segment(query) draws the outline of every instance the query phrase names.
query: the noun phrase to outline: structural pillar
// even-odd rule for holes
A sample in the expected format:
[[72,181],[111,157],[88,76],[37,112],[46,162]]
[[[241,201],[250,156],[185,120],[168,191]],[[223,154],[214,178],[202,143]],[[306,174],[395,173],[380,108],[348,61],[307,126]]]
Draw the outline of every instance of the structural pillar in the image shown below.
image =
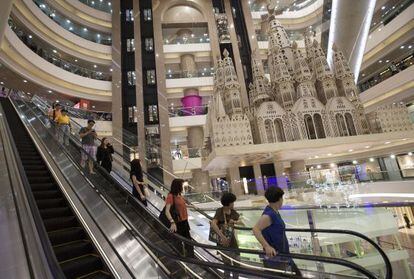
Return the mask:
[[[199,126],[189,127],[187,130],[187,141],[189,157],[192,158],[196,158],[201,157],[201,149],[203,146],[204,138],[204,134],[203,127]],[[207,192],[211,191],[211,186],[210,188],[211,183],[208,171],[204,171],[201,169],[193,169],[192,172],[192,181],[191,186],[193,186],[195,191],[200,192]]]
[[291,181],[292,182],[296,182],[295,184],[299,182],[300,183],[307,180],[308,179],[308,175],[306,173],[306,167],[305,162],[304,160],[301,160],[297,161],[292,161],[289,173]]
[[239,168],[237,167],[233,167],[228,169],[227,170],[227,176],[226,178],[229,184],[230,184],[231,192],[237,196],[240,196],[244,194],[243,185],[242,181],[241,183],[240,180],[240,175]]
[[274,162],[274,166],[276,175],[277,186],[283,189],[283,190],[287,190],[288,188],[287,182],[286,178],[284,174],[284,166],[283,162]]
[[8,28],[8,21],[10,13],[12,8],[13,0],[3,0],[1,1],[0,18],[0,45],[1,45],[4,35],[6,28]]
[[255,178],[255,182],[258,196],[259,195],[264,195],[264,190],[263,179],[260,164],[256,163],[257,164],[253,164],[253,169]]
[[356,1],[340,0],[333,0],[332,2],[330,28],[328,42],[327,57],[331,67],[332,67],[333,55],[332,47],[335,43],[339,49],[343,51],[345,57],[348,57],[349,64],[352,72],[358,77],[361,64],[368,36],[372,18],[375,8],[376,0],[360,0]]
[[194,55],[190,54],[185,54],[180,57],[180,61],[181,69],[183,73],[184,77],[192,77],[196,76],[197,72],[197,66],[196,64]]

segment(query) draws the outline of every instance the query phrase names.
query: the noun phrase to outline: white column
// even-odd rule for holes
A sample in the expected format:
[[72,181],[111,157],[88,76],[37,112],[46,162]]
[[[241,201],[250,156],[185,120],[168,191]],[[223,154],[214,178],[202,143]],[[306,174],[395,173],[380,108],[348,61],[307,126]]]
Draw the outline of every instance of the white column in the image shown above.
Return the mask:
[[375,7],[376,0],[360,0],[356,1],[342,0],[333,0],[332,2],[330,28],[328,47],[328,53],[327,57],[330,64],[333,56],[332,47],[334,43],[343,51],[345,56],[348,57],[349,64],[352,71],[358,78],[359,71],[363,56]]
[[235,167],[227,169],[227,180],[230,185],[231,189],[231,192],[237,196],[244,195],[243,184],[244,183],[240,182],[240,174],[239,169],[238,167]]
[[283,188],[281,189],[287,190],[287,181],[285,175],[283,175],[284,173],[284,166],[283,162],[279,162],[275,161],[274,164],[275,171],[276,175],[277,183],[278,187]]
[[263,179],[261,171],[260,164],[256,163],[257,164],[253,164],[253,168],[254,172],[255,182],[258,195],[264,195],[264,190]]

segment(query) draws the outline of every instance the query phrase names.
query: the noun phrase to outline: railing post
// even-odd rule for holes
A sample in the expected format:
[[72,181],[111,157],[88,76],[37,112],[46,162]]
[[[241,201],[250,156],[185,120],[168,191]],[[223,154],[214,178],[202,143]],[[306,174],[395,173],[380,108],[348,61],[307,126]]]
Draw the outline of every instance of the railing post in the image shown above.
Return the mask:
[[[320,255],[321,249],[317,235],[315,232],[311,232],[311,238],[313,254],[316,255]],[[313,214],[312,210],[307,210],[307,215],[310,229],[313,230],[315,230],[316,229],[314,221]],[[316,262],[316,267],[318,272],[323,273],[325,272],[323,263],[319,262]]]

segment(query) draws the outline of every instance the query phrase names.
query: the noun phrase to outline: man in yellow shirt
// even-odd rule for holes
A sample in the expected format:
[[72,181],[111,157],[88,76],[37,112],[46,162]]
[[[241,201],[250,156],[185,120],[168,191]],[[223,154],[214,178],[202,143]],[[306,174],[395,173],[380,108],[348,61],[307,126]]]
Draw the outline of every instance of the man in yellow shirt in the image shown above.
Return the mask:
[[71,129],[70,118],[67,114],[67,110],[63,109],[59,115],[55,118],[55,121],[58,126],[58,141],[62,144],[69,146],[69,138]]

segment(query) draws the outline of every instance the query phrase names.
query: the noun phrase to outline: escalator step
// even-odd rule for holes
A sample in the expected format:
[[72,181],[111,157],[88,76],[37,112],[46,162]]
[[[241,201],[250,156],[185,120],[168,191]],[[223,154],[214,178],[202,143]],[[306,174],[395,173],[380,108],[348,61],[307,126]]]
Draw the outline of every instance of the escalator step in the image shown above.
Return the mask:
[[52,208],[42,209],[41,208],[40,213],[43,219],[47,219],[60,217],[65,216],[69,216],[73,215],[73,214],[69,207],[60,207],[58,208]]
[[30,184],[35,183],[49,183],[53,182],[53,181],[52,177],[48,176],[44,177],[28,177],[28,178]]
[[97,270],[99,270],[103,269],[103,265],[101,261],[97,256],[93,255],[88,255],[74,259],[66,261],[60,264],[62,269],[62,270],[68,279],[71,278],[75,278],[87,275]]
[[46,166],[44,165],[28,165],[24,168],[26,169],[35,170],[47,170]]
[[68,229],[50,232],[49,235],[50,240],[53,246],[58,245],[65,243],[72,242],[80,240],[85,239],[86,236],[82,228],[78,227],[74,227]]
[[55,208],[66,206],[66,203],[64,199],[62,198],[57,198],[53,199],[46,199],[36,200],[37,205],[40,210],[42,209],[46,209]]
[[59,262],[61,262],[80,257],[86,255],[95,253],[93,247],[89,241],[77,241],[79,242],[64,244],[53,248],[55,252],[56,258],[57,258]]
[[113,278],[107,273],[102,271],[98,271],[81,277],[78,277],[78,279],[108,279]]
[[48,191],[32,191],[35,198],[36,199],[40,199],[61,198],[62,196],[61,192],[57,190],[50,190]]
[[52,231],[59,230],[72,227],[77,227],[79,226],[78,222],[75,217],[76,216],[70,216],[66,217],[52,218],[44,220],[44,224],[48,232]]
[[30,185],[33,191],[46,191],[53,190],[57,189],[57,185],[56,184],[51,182],[46,182],[48,183],[31,183],[31,185]]
[[26,170],[26,173],[28,177],[44,177],[49,175],[49,172],[46,170]]

